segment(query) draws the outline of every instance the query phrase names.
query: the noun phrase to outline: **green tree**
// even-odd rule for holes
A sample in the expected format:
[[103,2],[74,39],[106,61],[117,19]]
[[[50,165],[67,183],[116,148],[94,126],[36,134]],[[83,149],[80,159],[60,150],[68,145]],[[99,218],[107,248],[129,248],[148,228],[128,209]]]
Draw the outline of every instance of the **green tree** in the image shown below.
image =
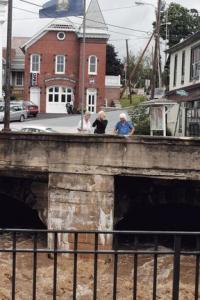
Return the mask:
[[106,75],[116,75],[114,76],[122,75],[123,71],[123,65],[121,61],[118,57],[118,53],[115,50],[114,46],[110,44],[107,44],[106,53]]
[[[161,13],[161,24],[166,24],[166,22],[172,23],[168,25],[168,34],[169,38],[168,42],[168,46],[171,47],[181,41],[181,39],[184,39],[190,35],[200,30],[200,17],[198,11],[195,9],[190,9],[190,10],[176,3],[172,3],[162,12]],[[165,27],[164,25],[160,27],[160,34],[163,39],[166,40],[166,25]]]

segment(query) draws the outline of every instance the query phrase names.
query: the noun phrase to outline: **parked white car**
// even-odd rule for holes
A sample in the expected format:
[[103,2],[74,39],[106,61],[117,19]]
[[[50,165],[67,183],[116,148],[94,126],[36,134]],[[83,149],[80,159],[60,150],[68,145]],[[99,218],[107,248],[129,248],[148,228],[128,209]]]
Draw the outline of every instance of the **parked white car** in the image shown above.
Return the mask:
[[53,129],[48,127],[36,125],[31,125],[33,126],[27,126],[20,129],[19,131],[29,133],[55,133],[57,132]]
[[[24,108],[23,105],[17,104],[13,105],[10,105],[10,121],[18,121],[23,122],[26,118],[27,120],[27,112]],[[0,104],[0,122],[3,122],[4,120],[4,105]]]

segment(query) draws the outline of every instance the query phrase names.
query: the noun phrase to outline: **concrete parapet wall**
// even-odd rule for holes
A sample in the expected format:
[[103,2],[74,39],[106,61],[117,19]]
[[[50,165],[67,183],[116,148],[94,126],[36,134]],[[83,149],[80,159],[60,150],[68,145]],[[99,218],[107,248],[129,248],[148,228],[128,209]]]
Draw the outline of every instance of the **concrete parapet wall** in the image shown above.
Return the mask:
[[141,137],[121,137],[109,135],[100,136],[98,135],[78,135],[48,134],[44,135],[38,134],[29,134],[12,133],[8,134],[0,134],[0,171],[18,171],[46,173],[98,175],[118,175],[122,174],[129,175],[146,174],[153,175],[180,176],[184,177],[188,176],[194,179],[194,174],[199,177],[200,163],[200,139],[183,138]]

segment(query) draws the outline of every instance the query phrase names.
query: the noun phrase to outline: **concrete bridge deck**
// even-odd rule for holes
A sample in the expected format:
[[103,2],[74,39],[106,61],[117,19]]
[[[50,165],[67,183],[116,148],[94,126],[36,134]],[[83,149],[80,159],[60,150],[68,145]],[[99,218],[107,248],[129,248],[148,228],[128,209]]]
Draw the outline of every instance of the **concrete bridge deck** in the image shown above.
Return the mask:
[[[152,177],[157,178],[200,181],[200,139],[186,138],[182,139],[178,138],[148,137],[143,136],[123,137],[108,135],[98,136],[100,135],[44,134],[0,133],[0,175],[5,176],[46,180],[48,185],[47,198],[47,208],[48,216],[46,220],[48,229],[86,229],[113,230],[113,219],[114,211],[115,189],[114,181],[116,176]],[[68,243],[68,238],[63,238],[62,243]]]

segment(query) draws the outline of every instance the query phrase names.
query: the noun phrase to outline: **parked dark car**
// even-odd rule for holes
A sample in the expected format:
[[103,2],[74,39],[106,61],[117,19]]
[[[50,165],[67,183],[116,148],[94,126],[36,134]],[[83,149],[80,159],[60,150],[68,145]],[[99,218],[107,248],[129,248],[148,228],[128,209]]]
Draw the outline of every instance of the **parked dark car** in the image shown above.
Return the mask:
[[25,110],[26,110],[28,118],[29,117],[31,116],[36,117],[39,111],[39,109],[37,105],[30,101],[23,100],[19,100],[17,101],[11,101],[11,103],[19,103],[23,104]]

